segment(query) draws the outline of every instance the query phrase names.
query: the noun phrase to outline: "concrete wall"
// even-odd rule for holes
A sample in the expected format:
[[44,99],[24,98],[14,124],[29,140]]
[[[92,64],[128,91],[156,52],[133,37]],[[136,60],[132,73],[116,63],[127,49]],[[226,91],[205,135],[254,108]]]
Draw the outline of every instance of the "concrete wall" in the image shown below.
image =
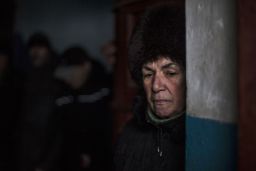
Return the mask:
[[237,96],[237,64],[236,13],[236,5],[234,0],[186,0],[187,49],[187,110],[188,114],[187,119],[187,136],[186,167],[187,171],[217,171],[232,171],[236,169],[236,164],[237,120],[238,115]]

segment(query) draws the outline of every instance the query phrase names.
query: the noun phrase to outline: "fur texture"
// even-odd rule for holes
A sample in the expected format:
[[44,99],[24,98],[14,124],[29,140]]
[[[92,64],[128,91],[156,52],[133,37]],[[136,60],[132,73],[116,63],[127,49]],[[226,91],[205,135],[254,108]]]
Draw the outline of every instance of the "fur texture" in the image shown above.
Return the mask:
[[151,9],[142,16],[140,23],[136,26],[130,41],[128,53],[129,61],[129,69],[132,77],[137,84],[141,87],[142,83],[142,74],[141,69],[144,64],[150,61],[154,61],[161,56],[165,56],[176,62],[184,68],[185,68],[185,14],[184,9],[178,8],[167,7],[163,7]]

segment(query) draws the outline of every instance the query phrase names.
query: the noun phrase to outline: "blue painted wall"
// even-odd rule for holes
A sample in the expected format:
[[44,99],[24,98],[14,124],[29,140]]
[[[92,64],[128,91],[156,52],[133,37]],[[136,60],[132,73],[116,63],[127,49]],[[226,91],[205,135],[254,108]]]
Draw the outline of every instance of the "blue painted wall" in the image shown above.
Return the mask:
[[207,119],[203,119],[187,116],[186,123],[187,121],[186,128],[187,139],[186,156],[186,171],[235,171],[237,163],[237,124],[232,124],[222,123],[218,121],[215,121]]

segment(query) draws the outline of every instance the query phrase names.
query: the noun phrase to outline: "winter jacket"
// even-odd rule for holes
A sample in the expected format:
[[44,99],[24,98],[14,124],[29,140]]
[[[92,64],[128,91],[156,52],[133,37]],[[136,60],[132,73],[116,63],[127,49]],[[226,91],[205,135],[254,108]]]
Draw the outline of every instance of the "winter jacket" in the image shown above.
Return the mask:
[[152,122],[146,113],[145,106],[142,109],[135,111],[135,117],[127,124],[122,133],[116,147],[115,152],[114,161],[115,171],[183,171],[185,164],[185,117],[183,114],[182,116],[163,124],[156,124]]
[[19,136],[18,151],[18,164],[19,170],[24,171],[32,171],[41,166],[45,161],[44,154],[48,149],[47,145],[50,140],[48,134],[48,125],[54,111],[54,103],[55,97],[59,90],[58,85],[56,81],[53,77],[52,70],[48,66],[40,68],[33,68],[29,74],[25,77],[24,81],[23,96],[22,100],[21,118],[19,124],[19,128],[18,132],[20,137]]
[[[63,82],[63,92],[56,100],[56,110],[55,114],[56,118],[56,122],[55,126],[58,125],[58,130],[57,134],[60,135],[59,154],[59,159],[55,170],[68,171],[89,170],[87,171],[105,170],[109,170],[110,162],[109,163],[111,148],[110,150],[111,142],[111,115],[108,107],[109,99],[109,89],[104,79],[104,73],[102,69],[97,66],[93,66],[92,74],[87,82],[80,88],[75,90]],[[91,161],[89,168],[85,169],[81,166],[81,156],[85,154],[90,157]]]

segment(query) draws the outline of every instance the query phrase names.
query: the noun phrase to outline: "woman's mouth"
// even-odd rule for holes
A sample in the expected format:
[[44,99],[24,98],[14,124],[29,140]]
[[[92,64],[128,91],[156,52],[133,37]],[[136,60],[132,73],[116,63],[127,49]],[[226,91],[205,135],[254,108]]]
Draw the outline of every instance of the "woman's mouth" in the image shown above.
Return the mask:
[[155,105],[159,106],[169,104],[171,103],[171,100],[159,99],[160,100],[155,100],[153,101]]

